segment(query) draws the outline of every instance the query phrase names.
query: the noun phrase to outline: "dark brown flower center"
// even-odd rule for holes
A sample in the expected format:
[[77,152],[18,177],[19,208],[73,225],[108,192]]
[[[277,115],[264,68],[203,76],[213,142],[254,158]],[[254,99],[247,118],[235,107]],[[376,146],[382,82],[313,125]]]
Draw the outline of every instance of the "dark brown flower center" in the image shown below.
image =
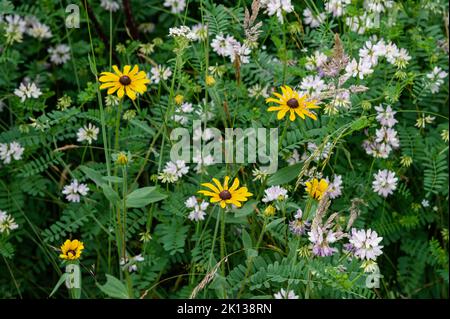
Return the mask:
[[292,98],[287,101],[287,105],[291,108],[295,108],[299,107],[299,104],[297,100],[298,99]]
[[72,256],[76,256],[76,251],[72,250],[69,250],[67,253],[68,257],[70,252],[72,255]]
[[126,75],[122,75],[119,80],[120,83],[125,86],[130,84],[131,82],[131,81],[130,77]]
[[227,190],[224,190],[219,193],[219,197],[223,200],[227,200],[231,198],[232,197],[231,193]]

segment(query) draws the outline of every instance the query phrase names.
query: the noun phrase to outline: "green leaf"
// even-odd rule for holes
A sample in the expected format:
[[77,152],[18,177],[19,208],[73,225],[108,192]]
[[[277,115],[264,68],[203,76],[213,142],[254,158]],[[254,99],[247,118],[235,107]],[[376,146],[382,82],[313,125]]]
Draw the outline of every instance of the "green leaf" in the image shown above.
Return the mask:
[[280,218],[276,219],[271,222],[266,226],[266,230],[268,230],[275,227],[276,226],[285,220],[284,216],[283,218]]
[[277,171],[277,172],[268,178],[267,184],[270,186],[276,185],[280,185],[288,183],[297,177],[303,165],[302,163],[298,163],[293,165],[285,167]]
[[104,285],[96,284],[99,289],[108,296],[112,298],[123,299],[129,299],[130,297],[127,290],[126,286],[118,279],[113,276],[106,274],[107,281]]
[[257,203],[257,201],[255,200],[250,200],[244,204],[241,208],[237,208],[233,209],[236,218],[243,217],[244,217],[254,212],[255,211],[255,207]]
[[103,176],[98,172],[90,168],[83,165],[79,167],[82,172],[90,179],[95,182],[98,186],[101,186],[103,183]]
[[156,187],[143,187],[145,188],[140,188],[127,195],[126,202],[126,207],[141,208],[147,205],[167,198],[167,195],[163,194],[156,190]]
[[118,196],[117,192],[112,189],[112,187],[106,184],[102,184],[101,186],[104,194],[107,199],[113,204],[115,204],[119,202],[121,200],[119,194]]
[[123,182],[123,178],[115,176],[103,176],[102,179],[104,181],[114,183],[121,183]]
[[66,280],[66,278],[68,275],[67,273],[63,273],[61,277],[60,278],[52,291],[49,296],[49,298],[53,296],[53,295]]

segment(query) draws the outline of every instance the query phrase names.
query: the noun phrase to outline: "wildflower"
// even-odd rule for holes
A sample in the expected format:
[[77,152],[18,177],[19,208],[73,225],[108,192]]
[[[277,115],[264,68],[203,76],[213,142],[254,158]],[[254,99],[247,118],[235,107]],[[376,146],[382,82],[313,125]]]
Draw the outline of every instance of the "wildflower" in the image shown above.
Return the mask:
[[14,94],[20,98],[21,102],[25,102],[26,99],[32,98],[36,99],[40,97],[42,94],[41,90],[38,88],[34,82],[28,83],[26,83],[22,82],[19,87],[18,89],[15,89]]
[[274,216],[276,212],[276,208],[272,205],[268,205],[264,210],[264,216],[269,217],[270,217]]
[[55,64],[57,65],[61,64],[65,64],[69,59],[70,61],[70,47],[67,45],[63,44],[59,44],[54,47],[49,47],[48,52],[50,55],[50,61]]
[[144,257],[142,257],[142,254],[139,254],[129,259],[128,257],[122,258],[121,257],[120,264],[121,265],[123,270],[128,269],[128,272],[135,272],[138,270],[137,263],[144,261]]
[[373,260],[364,260],[360,267],[361,268],[362,268],[365,273],[372,273],[379,272],[379,268],[377,263]]
[[314,228],[308,233],[310,242],[313,242],[313,246],[312,251],[314,255],[323,257],[326,256],[330,256],[338,250],[329,246],[330,243],[337,241],[336,233],[331,230],[326,229],[325,227],[318,226]]
[[61,110],[64,110],[70,107],[72,102],[72,100],[70,96],[64,95],[64,96],[58,99],[57,104],[57,108]]
[[216,82],[213,76],[209,75],[207,75],[205,79],[205,82],[207,86],[213,86],[215,83]]
[[311,197],[315,198],[319,200],[322,199],[323,196],[326,192],[328,188],[328,184],[326,180],[325,179],[321,179],[320,181],[316,178],[313,179],[305,183],[307,193],[309,193]]
[[123,119],[129,121],[135,118],[136,116],[136,111],[132,109],[128,109],[130,110],[126,110],[123,115]]
[[422,115],[418,117],[416,122],[415,126],[419,128],[425,128],[426,126],[426,124],[431,124],[435,119],[435,117],[429,116],[425,116],[423,113]]
[[98,128],[90,123],[88,123],[88,125],[83,127],[78,130],[77,135],[77,141],[80,142],[88,141],[88,144],[92,144],[93,139],[95,141],[97,140],[97,136],[99,132],[99,128]]
[[9,164],[13,158],[15,160],[20,160],[24,151],[24,148],[17,142],[13,141],[12,143],[6,144],[0,143],[0,160],[3,161],[3,164]]
[[289,13],[293,11],[294,11],[294,7],[291,3],[291,0],[269,0],[266,5],[266,8],[265,13],[266,13],[270,16],[276,15],[280,23],[283,23],[283,12]]
[[186,4],[185,0],[164,0],[166,1],[162,4],[166,7],[170,7],[172,13],[181,13],[185,8]]
[[195,196],[192,196],[186,200],[184,205],[188,208],[194,209],[189,213],[188,217],[190,220],[197,221],[204,220],[206,213],[206,209],[208,208],[209,204],[209,203],[203,200],[199,201]]
[[175,103],[175,104],[180,105],[183,103],[184,99],[183,95],[177,94],[174,99]]
[[15,42],[22,42],[23,37],[23,33],[25,33],[26,29],[26,21],[22,19],[19,15],[8,15],[4,17],[4,21],[6,22],[5,33],[6,41],[9,45]]
[[370,229],[366,230],[356,230],[354,227],[351,232],[351,236],[349,241],[353,246],[355,250],[354,254],[358,259],[375,260],[379,255],[383,254],[381,250],[384,247],[379,245],[383,238],[378,236],[377,232]]
[[325,82],[318,76],[314,76],[311,75],[304,77],[300,85],[301,90],[306,93],[313,97],[318,97],[322,91],[326,88]]
[[372,65],[369,61],[364,59],[360,59],[358,63],[355,58],[346,66],[345,70],[348,76],[357,77],[362,80],[365,76],[370,74],[373,73]]
[[394,60],[394,65],[396,65],[399,69],[403,69],[404,68],[409,64],[409,60],[412,58],[404,48],[401,48],[397,53]]
[[52,37],[52,34],[49,27],[48,26],[37,21],[35,21],[28,30],[27,33],[31,36],[35,38],[40,40],[47,39]]
[[62,193],[62,194],[66,195],[66,199],[71,202],[80,202],[80,195],[82,196],[86,196],[89,190],[89,189],[86,184],[81,184],[75,179],[68,185],[64,186]]
[[398,122],[393,116],[397,113],[396,112],[392,110],[391,106],[389,105],[386,106],[385,110],[382,105],[378,105],[380,106],[375,106],[375,109],[377,112],[376,120],[383,126],[392,127]]
[[285,291],[282,287],[281,290],[277,293],[274,294],[274,298],[277,299],[298,299],[300,298],[296,295],[295,294],[293,290]]
[[329,12],[330,13],[332,13],[333,17],[339,17],[343,15],[346,6],[351,3],[351,0],[327,0],[325,3],[325,10]]
[[292,153],[289,158],[286,159],[287,163],[291,166],[296,164],[300,162],[300,155],[297,149],[294,149]]
[[197,192],[211,197],[210,202],[213,203],[219,202],[221,207],[224,208],[229,204],[232,204],[238,207],[242,207],[242,202],[246,202],[250,196],[254,195],[248,191],[247,187],[243,187],[239,188],[239,179],[235,178],[233,183],[229,189],[228,185],[230,177],[226,175],[224,180],[223,185],[215,178],[213,178],[214,185],[211,183],[205,183],[201,184],[213,191],[205,190],[201,190]]
[[60,249],[62,253],[58,256],[62,259],[66,260],[70,260],[70,261],[79,259],[84,248],[83,242],[80,241],[76,239],[75,240],[71,240],[67,239],[61,247]]
[[311,28],[315,28],[321,25],[325,20],[326,16],[323,12],[318,15],[315,14],[311,12],[312,11],[308,8],[305,8],[303,12],[303,17],[304,17],[303,21],[305,25],[309,25]]
[[190,41],[195,40],[196,38],[196,36],[194,32],[192,32],[190,28],[184,25],[182,25],[182,26],[170,28],[169,31],[169,36],[172,37],[179,37],[184,38]]
[[328,142],[320,150],[319,148],[316,144],[312,142],[308,142],[307,147],[307,148],[311,153],[311,155],[314,155],[314,161],[318,161],[321,159],[325,159],[329,157],[329,155],[332,144]]
[[390,0],[365,0],[364,3],[364,7],[368,9],[370,11],[380,13],[385,11],[389,8],[392,8],[394,3],[394,1]]
[[325,64],[328,58],[325,54],[319,51],[315,51],[313,55],[308,57],[307,57],[306,61],[305,68],[310,71],[319,69],[320,68]]
[[212,47],[214,52],[221,56],[229,56],[233,50],[233,44],[237,41],[231,36],[223,37],[225,36],[221,33],[220,33],[213,39],[211,43],[211,47]]
[[203,156],[199,150],[197,150],[195,156],[193,156],[193,162],[198,164],[197,165],[195,168],[196,172],[201,172],[203,167],[205,166],[209,166],[214,164],[214,158],[213,156],[209,154],[205,156]]
[[439,67],[435,66],[431,72],[426,75],[429,81],[429,84],[431,93],[435,94],[435,93],[439,92],[441,86],[444,82],[443,78],[444,79],[447,77],[448,73],[443,70]]
[[166,163],[165,167],[162,172],[162,173],[159,174],[158,179],[159,179],[166,183],[167,182],[171,183],[175,182],[184,175],[188,173],[189,169],[190,168],[185,165],[185,161],[181,160],[178,160],[175,162],[170,161]]
[[375,140],[377,143],[381,143],[381,142],[385,143],[395,149],[399,147],[399,140],[397,136],[397,132],[393,129],[391,128],[387,128],[383,126],[379,129],[376,130],[376,136]]
[[449,130],[447,129],[445,129],[441,131],[441,138],[446,142],[450,141],[449,140]]
[[152,54],[154,51],[155,44],[151,43],[146,43],[144,44],[140,44],[139,47],[139,52],[143,54],[148,56]]
[[118,154],[113,156],[113,158],[116,164],[123,166],[127,165],[131,160],[131,155],[130,153],[120,152]]
[[152,82],[153,83],[158,84],[161,80],[166,81],[172,74],[172,72],[170,68],[159,65],[156,66],[158,67],[153,67],[150,72],[151,74],[150,79]]
[[109,0],[101,0],[100,6],[104,9],[111,12],[115,12],[120,9],[120,5],[117,1]]
[[430,204],[428,200],[424,199],[423,199],[421,203],[424,208],[426,208],[430,206]]
[[341,175],[334,175],[334,178],[332,182],[328,184],[328,187],[326,191],[329,197],[329,198],[334,199],[338,197],[342,194],[342,179]]
[[138,26],[138,30],[143,33],[152,33],[155,29],[155,24],[150,22],[146,23],[142,23]]
[[138,235],[140,235],[140,239],[139,239],[140,241],[145,243],[149,242],[152,238],[151,234],[147,231],[146,232],[142,232]]
[[410,156],[406,155],[402,155],[400,159],[400,164],[405,167],[410,167],[411,163],[412,165],[413,160]]
[[268,174],[265,170],[261,170],[261,169],[256,168],[252,170],[252,174],[254,177],[253,181],[260,180],[264,180],[268,175]]
[[393,193],[393,191],[397,188],[397,184],[398,178],[396,177],[394,172],[387,170],[379,170],[374,176],[375,180],[373,182],[372,186],[373,190],[381,196],[385,197],[385,198],[389,195]]
[[268,84],[263,87],[258,83],[252,86],[253,87],[248,88],[248,96],[251,97],[256,98],[260,97],[267,98],[269,97],[268,90],[269,85]]
[[19,227],[12,216],[6,212],[0,210],[0,233],[4,233],[7,235],[9,235],[10,231],[17,229]]
[[290,112],[289,119],[293,122],[296,118],[296,114],[305,120],[305,115],[309,117],[314,120],[318,120],[317,119],[316,115],[312,112],[308,110],[312,109],[316,109],[320,107],[316,105],[317,101],[315,100],[309,100],[309,96],[307,94],[300,96],[299,92],[293,91],[291,87],[287,86],[281,86],[282,95],[276,92],[272,93],[279,99],[271,98],[266,98],[266,104],[271,102],[279,104],[279,106],[273,106],[268,108],[268,112],[274,111],[278,111],[277,118],[278,120],[283,119],[288,111]]
[[100,89],[104,89],[108,88],[107,94],[110,95],[114,94],[117,90],[117,95],[121,100],[125,94],[131,99],[134,100],[136,99],[136,93],[143,94],[147,89],[146,85],[151,81],[147,77],[145,71],[139,71],[138,65],[135,65],[132,70],[130,65],[125,65],[122,73],[115,64],[112,67],[115,73],[107,72],[102,72],[99,81],[103,83],[100,87]]
[[298,209],[294,217],[295,219],[289,222],[289,228],[291,232],[295,235],[299,236],[304,234],[309,226],[310,226],[310,222],[306,221],[302,219],[302,215],[303,213],[301,209]]
[[105,98],[105,103],[107,107],[113,107],[118,105],[120,100],[119,99],[117,96],[113,95],[107,95]]
[[208,29],[207,25],[204,25],[200,23],[193,26],[192,27],[192,31],[195,36],[194,40],[199,41],[205,41],[208,35]]
[[281,201],[287,199],[288,195],[287,194],[287,190],[284,188],[277,185],[278,186],[272,186],[265,190],[265,195],[262,200],[264,203],[275,201]]

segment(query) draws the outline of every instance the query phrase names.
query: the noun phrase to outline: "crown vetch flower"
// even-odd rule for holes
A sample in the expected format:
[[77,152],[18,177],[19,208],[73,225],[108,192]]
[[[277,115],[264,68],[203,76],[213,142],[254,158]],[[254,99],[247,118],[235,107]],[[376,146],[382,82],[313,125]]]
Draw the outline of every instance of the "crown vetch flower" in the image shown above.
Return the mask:
[[272,106],[268,108],[268,112],[277,111],[277,119],[280,120],[284,118],[287,112],[289,112],[289,120],[294,121],[297,115],[303,119],[307,116],[314,120],[318,120],[316,116],[310,109],[314,109],[321,108],[316,104],[318,100],[309,100],[309,96],[307,94],[301,95],[290,87],[286,85],[281,87],[282,94],[275,92],[273,93],[278,99],[272,97],[266,99],[266,104],[271,102],[279,104],[278,106]]
[[225,208],[228,204],[232,204],[238,207],[242,207],[242,202],[248,201],[248,197],[254,195],[248,191],[247,187],[239,187],[240,183],[238,178],[235,178],[233,183],[230,188],[229,185],[230,176],[226,176],[222,185],[220,181],[213,177],[214,184],[210,183],[205,183],[201,184],[211,190],[201,190],[197,192],[211,197],[210,202],[213,203],[220,203],[221,208]]
[[135,100],[136,98],[136,93],[143,94],[147,89],[146,85],[151,82],[144,71],[139,71],[139,67],[135,64],[132,70],[130,65],[125,65],[122,73],[115,64],[112,67],[115,73],[107,72],[102,72],[99,81],[103,83],[100,87],[100,89],[108,89],[107,94],[109,95],[114,94],[117,90],[117,95],[120,99],[126,94],[130,99]]
[[60,258],[66,260],[76,260],[80,258],[82,251],[84,248],[84,246],[82,242],[76,239],[71,241],[72,240],[67,239],[61,247],[60,249],[61,251]]

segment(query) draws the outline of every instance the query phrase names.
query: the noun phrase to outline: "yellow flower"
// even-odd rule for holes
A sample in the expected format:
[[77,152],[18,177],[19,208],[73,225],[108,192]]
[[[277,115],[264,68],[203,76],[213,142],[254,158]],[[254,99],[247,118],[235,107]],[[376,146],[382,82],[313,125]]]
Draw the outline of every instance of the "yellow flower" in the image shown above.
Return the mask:
[[274,216],[276,212],[276,208],[274,206],[270,205],[266,207],[264,211],[264,215],[269,217],[270,216]]
[[308,110],[313,109],[321,108],[316,105],[317,100],[309,100],[309,96],[307,94],[300,96],[300,94],[292,89],[292,88],[286,85],[287,86],[281,86],[282,95],[276,92],[272,93],[279,99],[271,98],[266,98],[266,104],[271,102],[279,104],[278,106],[272,106],[268,108],[268,112],[274,111],[278,111],[277,118],[279,120],[283,119],[289,110],[289,118],[292,122],[296,119],[296,115],[304,119],[306,115],[314,120],[318,120],[317,119],[316,115],[312,112]]
[[206,75],[205,82],[207,86],[213,86],[215,83],[216,82],[213,76],[209,75],[207,77]]
[[235,178],[233,184],[228,188],[230,177],[226,175],[223,185],[215,178],[213,178],[214,185],[211,183],[204,183],[201,185],[210,189],[212,191],[206,190],[201,190],[197,192],[211,197],[210,202],[213,203],[219,202],[221,207],[225,208],[227,204],[232,204],[238,207],[242,207],[242,202],[248,201],[247,197],[254,195],[248,191],[247,187],[243,187],[239,188],[239,182],[238,178]]
[[130,65],[126,65],[123,70],[123,74],[116,65],[112,66],[115,73],[107,72],[102,72],[99,81],[103,83],[100,87],[100,89],[108,89],[107,94],[109,95],[114,94],[117,90],[117,95],[120,99],[126,94],[130,99],[135,100],[136,98],[136,93],[143,94],[147,89],[146,84],[151,83],[144,71],[139,71],[138,65],[135,65],[132,70]]
[[182,104],[184,100],[184,96],[179,94],[175,96],[174,100],[177,105],[181,105]]
[[81,254],[84,247],[83,243],[76,239],[72,241],[68,239],[64,243],[61,247],[61,253],[59,257],[66,260],[75,260],[79,258]]
[[324,179],[319,180],[315,178],[305,183],[306,187],[306,191],[314,198],[318,199],[319,200],[322,198],[328,187],[328,182]]

